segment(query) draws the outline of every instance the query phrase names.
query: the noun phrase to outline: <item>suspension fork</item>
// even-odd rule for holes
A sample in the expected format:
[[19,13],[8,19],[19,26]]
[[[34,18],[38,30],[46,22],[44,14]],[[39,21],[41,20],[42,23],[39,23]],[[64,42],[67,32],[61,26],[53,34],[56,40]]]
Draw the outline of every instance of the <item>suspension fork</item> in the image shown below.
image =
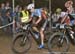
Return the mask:
[[61,46],[63,44],[64,36],[66,32],[67,31],[62,30],[61,33],[62,31],[62,35],[59,39],[60,44],[61,42]]
[[30,31],[26,30],[21,31],[23,32],[23,36],[21,40],[23,44],[24,43],[25,43],[28,37],[29,32]]
[[24,32],[24,35],[22,39],[22,43],[24,44],[27,38],[27,36]]
[[66,35],[66,30],[62,30],[62,35],[64,39],[64,35]]

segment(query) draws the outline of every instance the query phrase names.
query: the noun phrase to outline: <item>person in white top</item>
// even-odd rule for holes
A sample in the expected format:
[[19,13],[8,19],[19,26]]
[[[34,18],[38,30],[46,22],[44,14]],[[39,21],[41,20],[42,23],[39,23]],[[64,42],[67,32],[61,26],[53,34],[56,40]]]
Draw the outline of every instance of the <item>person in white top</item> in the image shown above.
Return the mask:
[[52,17],[52,25],[55,26],[56,26],[56,23],[58,23],[58,19],[59,20],[62,9],[61,8],[57,8],[55,12],[54,14],[53,12],[51,19]]
[[61,23],[66,23],[68,25],[75,25],[75,21],[73,17],[69,14],[66,12],[61,12],[61,16],[60,14],[61,19]]

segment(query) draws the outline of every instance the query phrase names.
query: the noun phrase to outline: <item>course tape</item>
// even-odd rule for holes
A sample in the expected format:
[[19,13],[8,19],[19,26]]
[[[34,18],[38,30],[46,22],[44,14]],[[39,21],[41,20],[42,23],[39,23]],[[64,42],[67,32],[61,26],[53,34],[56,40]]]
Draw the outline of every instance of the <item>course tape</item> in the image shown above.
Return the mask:
[[8,26],[12,25],[14,22],[12,22],[8,24],[3,26],[0,26],[0,30],[1,29]]

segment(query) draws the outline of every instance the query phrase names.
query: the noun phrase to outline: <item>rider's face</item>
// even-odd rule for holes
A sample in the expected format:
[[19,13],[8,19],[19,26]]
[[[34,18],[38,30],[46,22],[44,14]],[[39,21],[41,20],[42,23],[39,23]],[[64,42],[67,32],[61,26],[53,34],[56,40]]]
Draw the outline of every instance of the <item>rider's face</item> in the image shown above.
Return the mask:
[[33,8],[29,11],[34,12],[34,8]]

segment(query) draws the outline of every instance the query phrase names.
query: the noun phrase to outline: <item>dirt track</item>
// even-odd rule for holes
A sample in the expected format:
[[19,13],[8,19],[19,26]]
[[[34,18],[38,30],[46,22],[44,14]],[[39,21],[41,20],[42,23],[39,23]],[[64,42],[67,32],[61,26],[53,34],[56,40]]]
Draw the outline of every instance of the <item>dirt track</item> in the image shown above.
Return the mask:
[[[0,31],[0,54],[14,54],[12,50],[11,51],[11,46],[12,36],[10,35],[7,34],[9,33],[4,33]],[[25,54],[49,54],[48,50],[46,49],[39,50],[38,51],[37,46],[34,40],[32,41],[33,43],[31,48],[28,52],[28,53]],[[69,52],[72,52],[70,53],[67,54],[75,54],[75,53],[72,53],[75,52],[75,45],[74,47],[71,43],[70,46]]]

